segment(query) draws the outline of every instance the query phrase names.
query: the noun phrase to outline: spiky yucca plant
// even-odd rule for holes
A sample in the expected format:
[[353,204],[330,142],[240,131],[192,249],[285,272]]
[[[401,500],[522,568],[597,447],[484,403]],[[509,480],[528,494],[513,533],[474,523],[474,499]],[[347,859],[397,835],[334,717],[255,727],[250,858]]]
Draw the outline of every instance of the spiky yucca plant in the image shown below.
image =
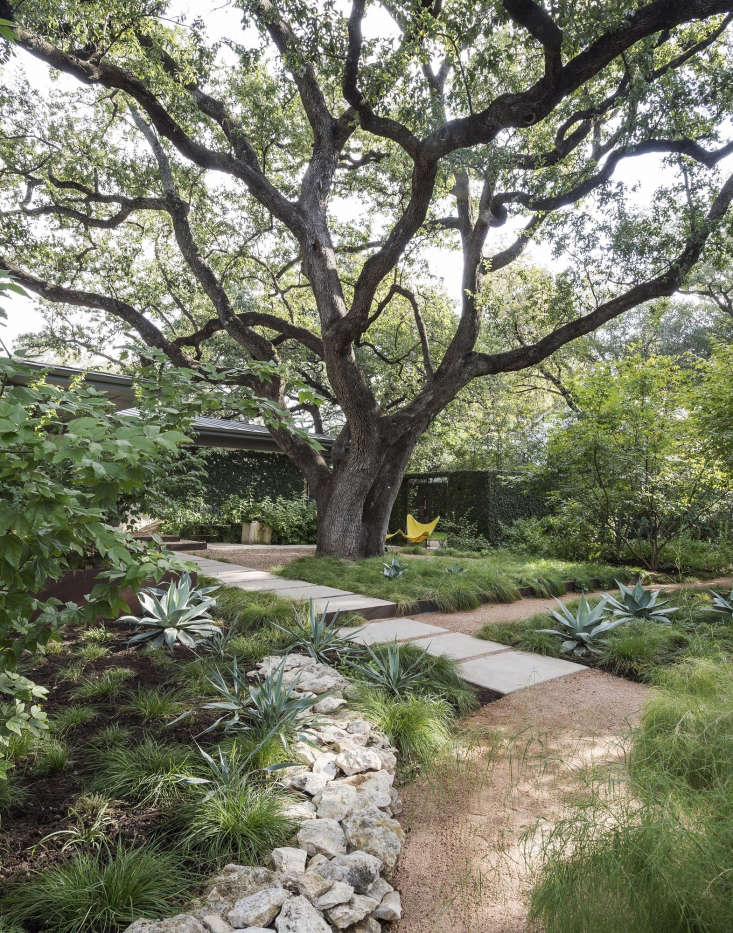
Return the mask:
[[714,591],[710,591],[713,598],[712,610],[717,613],[728,616],[728,621],[733,621],[733,588],[727,598],[720,594]]

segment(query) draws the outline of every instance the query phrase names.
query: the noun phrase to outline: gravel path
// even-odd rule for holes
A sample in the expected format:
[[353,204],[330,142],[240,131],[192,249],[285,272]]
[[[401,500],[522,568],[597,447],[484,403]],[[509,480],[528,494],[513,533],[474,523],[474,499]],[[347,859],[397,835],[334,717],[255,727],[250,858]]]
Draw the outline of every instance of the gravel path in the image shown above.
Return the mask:
[[442,930],[458,933],[515,933],[532,930],[527,921],[527,895],[531,884],[532,845],[521,838],[530,827],[557,820],[581,783],[582,770],[598,764],[618,765],[622,757],[622,741],[630,726],[636,723],[648,688],[598,671],[588,671],[518,691],[482,708],[463,722],[473,736],[467,753],[431,778],[424,778],[403,789],[404,811],[401,819],[408,836],[398,866],[396,885],[403,895],[404,918],[395,929],[401,933],[435,933]]

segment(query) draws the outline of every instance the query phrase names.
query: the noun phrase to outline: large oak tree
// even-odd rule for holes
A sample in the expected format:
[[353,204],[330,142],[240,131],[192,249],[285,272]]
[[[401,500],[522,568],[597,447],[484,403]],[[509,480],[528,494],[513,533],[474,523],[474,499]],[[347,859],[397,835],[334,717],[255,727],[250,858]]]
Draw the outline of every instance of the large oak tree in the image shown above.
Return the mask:
[[[100,350],[128,331],[182,368],[219,361],[236,387],[249,360],[278,363],[278,375],[254,387],[272,402],[288,407],[295,377],[315,389],[341,427],[329,461],[298,434],[275,428],[277,443],[301,468],[319,505],[318,551],[354,557],[381,553],[391,507],[415,443],[436,417],[471,380],[542,365],[558,349],[638,305],[680,289],[696,263],[723,240],[733,185],[717,168],[733,147],[724,137],[733,97],[728,26],[733,18],[732,0],[543,0],[352,0],[348,5],[317,0],[238,0],[228,11],[236,39],[207,37],[205,23],[181,24],[164,0],[20,0],[12,6],[0,0],[0,14],[15,22],[17,56],[34,56],[65,75],[56,89],[43,94],[22,83],[0,90],[0,267],[61,311],[84,309]],[[566,298],[543,316],[545,331],[519,326],[500,346],[485,285],[542,236],[570,259]],[[669,166],[650,211],[644,214],[618,177],[620,166],[639,165],[646,154]],[[460,305],[449,312],[430,273],[436,246],[462,253]]]

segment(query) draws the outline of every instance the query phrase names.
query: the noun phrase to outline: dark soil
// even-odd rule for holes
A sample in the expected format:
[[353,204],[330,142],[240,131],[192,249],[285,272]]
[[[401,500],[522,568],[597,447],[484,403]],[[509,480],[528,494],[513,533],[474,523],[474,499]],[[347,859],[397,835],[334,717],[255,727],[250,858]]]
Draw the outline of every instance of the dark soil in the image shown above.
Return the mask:
[[[24,803],[0,815],[0,891],[9,883],[22,880],[28,873],[68,859],[71,852],[60,853],[64,838],[37,845],[46,835],[70,826],[68,811],[80,793],[88,791],[92,768],[90,762],[90,740],[106,726],[118,725],[130,731],[130,744],[134,745],[150,733],[166,744],[189,744],[215,717],[191,716],[167,728],[164,722],[143,722],[141,717],[123,710],[128,694],[140,686],[173,688],[180,685],[172,678],[170,669],[156,663],[155,659],[126,644],[131,631],[117,623],[107,624],[113,635],[104,643],[110,654],[97,660],[84,662],[84,677],[95,676],[112,667],[127,667],[136,673],[121,688],[117,697],[111,700],[85,700],[72,697],[75,682],[59,680],[59,669],[83,660],[74,652],[83,644],[76,631],[64,639],[64,651],[41,658],[41,663],[24,670],[25,674],[50,690],[44,708],[50,719],[70,704],[93,705],[98,715],[94,720],[80,726],[63,737],[71,752],[71,763],[62,771],[43,777],[33,777],[33,754],[20,759],[11,773],[13,781],[28,793]],[[159,835],[165,827],[167,815],[158,808],[138,806],[126,801],[116,801],[112,811],[115,821],[109,832],[109,840],[140,843]],[[178,648],[174,657],[182,663],[192,660],[191,653]]]

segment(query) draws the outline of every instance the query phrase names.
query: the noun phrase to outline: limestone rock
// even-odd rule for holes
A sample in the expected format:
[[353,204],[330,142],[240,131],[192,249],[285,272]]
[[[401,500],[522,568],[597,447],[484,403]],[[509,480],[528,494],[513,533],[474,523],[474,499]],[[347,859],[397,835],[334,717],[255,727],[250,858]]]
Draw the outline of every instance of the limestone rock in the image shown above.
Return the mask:
[[316,905],[319,910],[327,910],[341,904],[349,902],[354,895],[354,888],[345,882],[339,881],[334,881],[329,889],[317,900]]
[[353,812],[343,820],[343,828],[350,846],[373,855],[380,859],[389,872],[395,867],[404,839],[404,831],[397,821],[387,816],[379,808],[369,805]]
[[339,779],[329,786],[329,790],[345,785],[353,787],[366,802],[378,807],[387,807],[391,805],[392,799],[392,788],[394,776],[385,770],[366,772]]
[[278,781],[284,788],[294,788],[302,791],[305,780],[311,773],[310,767],[305,765],[295,765],[281,769],[277,775]]
[[352,926],[347,933],[381,933],[382,928],[380,923],[372,917],[369,917]]
[[331,780],[335,778],[338,773],[338,767],[335,760],[337,755],[331,753],[323,753],[316,756],[312,766],[313,773],[323,774]]
[[303,782],[303,789],[308,795],[315,796],[320,794],[331,780],[325,773],[311,772],[305,778]]
[[191,915],[187,914],[181,914],[162,920],[149,920],[141,919],[136,921],[126,929],[125,933],[208,933],[207,929],[201,922]]
[[378,905],[378,902],[368,896],[355,894],[348,903],[338,905],[327,912],[328,917],[332,924],[339,929],[344,929],[364,919],[371,914]]
[[228,864],[211,880],[208,888],[201,899],[197,903],[197,909],[193,911],[197,917],[215,914],[224,915],[234,906],[235,902],[257,891],[277,883],[277,875],[266,868]]
[[382,769],[382,760],[374,749],[358,746],[351,744],[347,745],[339,743],[340,751],[335,760],[339,768],[347,775],[351,775],[367,771],[377,771]]
[[390,802],[389,806],[392,811],[393,815],[398,815],[402,812],[403,808],[402,802],[396,789],[392,788],[390,792]]
[[364,894],[375,882],[379,876],[382,866],[381,860],[373,855],[363,851],[356,851],[348,854],[336,856],[324,865],[319,866],[318,871],[326,878],[336,881],[342,881],[351,885],[357,893]]
[[212,914],[200,917],[208,933],[232,933],[233,928],[220,915]]
[[327,696],[313,706],[314,712],[324,715],[329,714],[334,712],[347,703],[345,699],[333,696]]
[[308,870],[297,879],[296,884],[299,893],[307,897],[310,901],[314,903],[328,891],[336,883],[331,880],[324,877],[314,870]]
[[303,799],[294,801],[283,810],[284,815],[290,819],[300,823],[304,821],[316,818],[316,808],[310,800]]
[[375,746],[372,750],[376,753],[380,760],[380,768],[394,774],[396,770],[397,760],[394,752],[387,748],[381,748]]
[[298,844],[310,854],[321,853],[330,857],[346,853],[346,840],[343,829],[337,821],[330,819],[319,819],[306,822],[298,833]]
[[364,735],[368,738],[372,732],[372,724],[363,719],[354,719],[349,722],[347,729],[348,732],[355,735]]
[[271,857],[274,868],[278,871],[286,875],[302,875],[305,871],[307,856],[306,851],[302,849],[293,847],[278,847],[272,851]]
[[330,819],[338,821],[342,820],[357,806],[357,792],[355,788],[347,784],[338,784],[330,783],[322,792],[315,801],[319,818]]
[[328,863],[329,858],[321,853],[317,853],[310,858],[307,864],[307,871],[319,871],[320,867]]
[[323,917],[305,896],[296,896],[286,901],[275,923],[278,933],[332,933],[331,929]]
[[374,918],[390,922],[400,920],[402,916],[402,910],[401,899],[399,893],[393,890],[385,895],[374,912]]
[[392,886],[386,880],[379,876],[372,886],[371,885],[365,893],[379,902],[381,902],[385,895],[394,890]]
[[288,892],[280,885],[265,888],[237,901],[227,915],[227,919],[234,927],[239,928],[250,926],[265,926],[271,923],[279,912],[281,907],[288,897]]

